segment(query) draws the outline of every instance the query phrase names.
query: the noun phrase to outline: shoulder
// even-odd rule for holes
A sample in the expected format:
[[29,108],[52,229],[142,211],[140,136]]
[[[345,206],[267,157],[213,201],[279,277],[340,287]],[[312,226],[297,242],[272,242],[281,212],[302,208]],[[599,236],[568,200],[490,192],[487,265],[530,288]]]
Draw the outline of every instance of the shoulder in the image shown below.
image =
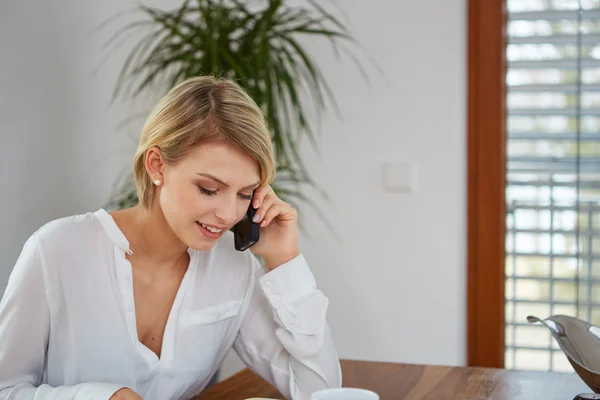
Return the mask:
[[45,224],[37,230],[34,234],[39,242],[44,246],[53,246],[63,244],[68,244],[72,245],[78,242],[85,241],[96,236],[100,230],[101,227],[94,213],[90,213],[68,216],[53,220]]
[[96,258],[98,250],[106,248],[103,244],[109,243],[104,229],[96,213],[88,212],[88,213],[64,217],[53,220],[45,224],[34,233],[38,247],[38,251],[42,259],[52,263],[57,263],[64,266],[72,264],[78,264],[90,258]]
[[101,227],[93,212],[59,218],[46,223],[29,236],[25,243],[15,268],[24,263],[39,265],[45,277],[61,275],[63,272],[70,273],[80,265],[85,265],[85,261],[91,257],[94,258],[94,246],[98,246]]

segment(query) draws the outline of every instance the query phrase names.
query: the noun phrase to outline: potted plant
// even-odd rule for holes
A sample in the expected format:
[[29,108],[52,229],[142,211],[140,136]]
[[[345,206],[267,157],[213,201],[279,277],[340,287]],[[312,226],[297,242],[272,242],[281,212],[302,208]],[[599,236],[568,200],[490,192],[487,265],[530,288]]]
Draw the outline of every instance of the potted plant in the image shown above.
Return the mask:
[[[262,108],[271,126],[276,159],[277,177],[273,186],[280,197],[295,205],[297,200],[305,202],[319,212],[312,201],[302,194],[301,186],[306,184],[316,186],[304,166],[299,151],[300,140],[306,136],[316,149],[315,131],[321,115],[330,108],[336,109],[335,99],[316,62],[301,43],[302,36],[329,41],[337,55],[345,53],[366,77],[359,61],[343,44],[356,45],[345,24],[324,8],[319,0],[306,0],[304,5],[291,5],[285,0],[263,0],[250,3],[237,0],[185,0],[178,9],[168,11],[141,5],[136,10],[142,17],[120,28],[108,42],[116,46],[124,39],[142,35],[124,62],[114,89],[113,97],[122,96],[134,99],[152,88],[164,93],[177,83],[190,77],[205,74],[222,76],[236,80]],[[121,187],[111,203],[121,208],[138,203],[135,189],[131,180]],[[309,117],[309,106],[314,107]]]

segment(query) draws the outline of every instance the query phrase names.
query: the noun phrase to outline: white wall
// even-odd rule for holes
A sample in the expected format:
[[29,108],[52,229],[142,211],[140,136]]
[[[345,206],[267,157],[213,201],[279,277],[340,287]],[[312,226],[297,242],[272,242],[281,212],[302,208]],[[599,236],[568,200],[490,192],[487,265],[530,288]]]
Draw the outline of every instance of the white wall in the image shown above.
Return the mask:
[[[104,0],[99,2],[70,0],[47,1],[37,0],[6,1],[0,4],[0,123],[0,173],[2,178],[0,212],[0,294],[4,291],[7,277],[26,238],[42,224],[54,218],[99,208],[106,203],[118,173],[126,167],[134,152],[138,132],[143,121],[137,120],[121,130],[115,129],[131,112],[131,106],[118,103],[108,108],[112,87],[120,67],[132,42],[113,53],[106,64],[98,70],[105,53],[101,47],[115,27],[92,36],[92,30],[118,11],[131,9],[136,1]],[[176,2],[163,0],[163,5]]]
[[[320,184],[330,192],[331,206],[322,206],[343,237],[342,243],[335,240],[315,218],[310,219],[312,241],[305,241],[304,248],[322,288],[331,299],[330,318],[341,357],[376,360],[460,365],[465,363],[466,265],[466,179],[466,0],[379,1],[347,0],[342,3],[356,35],[382,67],[388,79],[380,78],[371,67],[372,84],[364,84],[351,65],[335,63],[324,45],[318,49],[318,57],[323,61],[334,92],[338,94],[343,121],[328,117],[321,136],[321,158],[311,156],[309,163]],[[382,166],[383,162],[409,162],[416,170],[418,187],[411,193],[387,193],[382,186]]]
[[[326,45],[311,44],[338,98],[343,120],[328,115],[319,138],[321,158],[308,147],[303,152],[314,176],[330,195],[330,204],[315,198],[343,238],[338,242],[312,212],[304,213],[310,236],[303,238],[303,248],[320,285],[331,300],[329,316],[341,358],[461,365],[465,363],[465,225],[466,67],[465,62],[466,0],[428,0],[414,1],[382,0],[345,0],[340,2],[355,34],[387,74],[386,80],[365,62],[373,81],[366,85],[350,62],[337,63]],[[131,110],[126,106],[106,108],[112,85],[127,48],[120,50],[95,78],[91,75],[101,58],[101,37],[86,37],[90,29],[117,11],[134,5],[133,1],[114,0],[99,2],[25,0],[0,4],[0,134],[2,183],[0,246],[0,293],[26,236],[47,220],[100,207],[106,200],[117,173],[130,161],[141,120],[125,131],[116,131],[115,127]],[[418,187],[411,193],[386,193],[381,186],[382,162],[408,161],[417,169]],[[239,368],[233,356],[224,369],[225,376]],[[175,4],[179,2],[165,0],[154,4]]]

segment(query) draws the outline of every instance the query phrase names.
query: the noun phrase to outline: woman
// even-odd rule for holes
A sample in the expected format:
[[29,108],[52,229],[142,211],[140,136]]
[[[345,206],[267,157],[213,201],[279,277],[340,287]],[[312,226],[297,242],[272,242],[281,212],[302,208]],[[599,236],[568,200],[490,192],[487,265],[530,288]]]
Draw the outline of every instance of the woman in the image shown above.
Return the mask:
[[[236,83],[222,79],[203,77],[189,79],[171,90],[154,108],[144,127],[133,167],[140,203],[133,208],[109,213],[103,210],[49,222],[29,238],[15,266],[0,305],[0,399],[39,399],[158,400],[191,398],[205,388],[231,346],[250,368],[275,386],[286,398],[305,399],[320,388],[341,386],[341,372],[325,317],[328,301],[320,291],[298,247],[296,210],[278,198],[269,185],[274,176],[274,158],[268,130],[261,110]],[[260,239],[250,250],[264,259],[264,269],[249,251],[236,251],[230,228],[243,218],[251,202],[256,211],[254,220],[260,224]]]

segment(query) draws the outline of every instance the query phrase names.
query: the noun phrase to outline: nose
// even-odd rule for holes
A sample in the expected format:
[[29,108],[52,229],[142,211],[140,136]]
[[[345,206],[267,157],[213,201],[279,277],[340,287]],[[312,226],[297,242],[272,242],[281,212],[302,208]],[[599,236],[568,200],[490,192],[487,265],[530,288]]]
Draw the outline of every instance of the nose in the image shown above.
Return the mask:
[[216,217],[223,224],[228,226],[232,226],[236,222],[237,218],[237,211],[236,196],[227,196],[222,199],[219,203],[217,207],[214,212]]

